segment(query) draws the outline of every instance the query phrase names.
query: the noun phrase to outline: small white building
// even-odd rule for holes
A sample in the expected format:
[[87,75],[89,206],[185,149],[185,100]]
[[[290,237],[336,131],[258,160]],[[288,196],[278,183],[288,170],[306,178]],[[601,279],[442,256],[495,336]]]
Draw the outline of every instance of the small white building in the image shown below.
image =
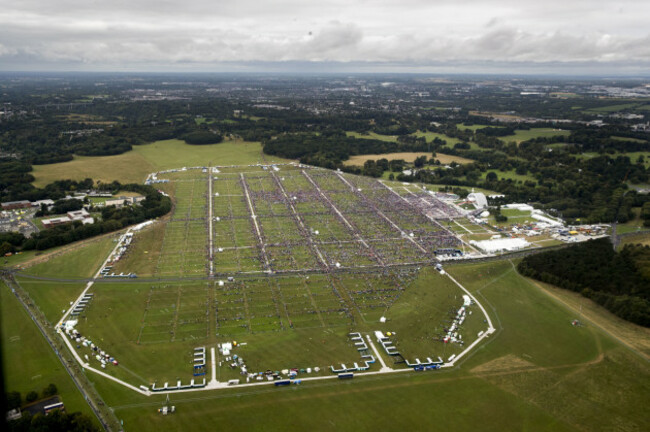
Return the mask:
[[477,241],[473,240],[469,242],[486,253],[509,252],[519,250],[530,246],[529,242],[522,238],[499,238],[501,239],[496,239]]

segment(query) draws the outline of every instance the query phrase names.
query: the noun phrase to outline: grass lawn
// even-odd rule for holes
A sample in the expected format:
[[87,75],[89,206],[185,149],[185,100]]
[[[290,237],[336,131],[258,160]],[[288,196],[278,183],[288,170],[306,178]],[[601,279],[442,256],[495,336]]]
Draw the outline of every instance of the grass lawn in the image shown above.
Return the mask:
[[72,161],[43,165],[34,165],[32,173],[36,180],[32,183],[37,187],[42,187],[56,180],[63,179],[81,180],[89,178],[107,183],[118,180],[122,183],[142,183],[149,172],[153,171],[153,165],[138,153],[134,150],[119,155],[91,157],[87,156],[75,156]]
[[[358,377],[348,382],[331,381],[309,382],[283,389],[268,387],[242,388],[223,391],[174,394],[169,396],[177,411],[173,416],[162,417],[156,412],[166,397],[160,394],[147,399],[93,375],[89,377],[128,430],[182,429],[191,424],[194,430],[213,430],[215,422],[231,430],[285,430],[290,429],[351,430],[378,428],[389,430],[431,430],[441,427],[453,430],[546,430],[550,431],[607,430],[644,430],[647,423],[646,403],[650,394],[647,385],[650,372],[646,361],[620,343],[621,328],[607,326],[602,309],[595,305],[583,308],[584,327],[573,327],[570,323],[577,315],[577,304],[518,275],[508,261],[447,266],[447,270],[477,296],[491,314],[498,331],[457,369],[421,374],[411,373],[374,377]],[[427,305],[427,297],[404,298]],[[437,284],[431,279],[423,289],[436,290]],[[646,333],[635,333],[634,338],[648,340]],[[629,323],[619,322],[620,327],[630,327]]]
[[646,143],[647,141],[648,140],[644,140],[635,138],[624,137],[614,136],[609,137],[614,140],[621,141],[633,142],[638,143]]
[[[418,157],[425,156],[429,159],[432,158],[431,153],[423,152],[400,152],[398,153],[374,154],[359,155],[351,156],[348,160],[343,163],[346,165],[355,165],[362,166],[368,160],[378,160],[384,158],[389,159],[387,160],[401,159],[407,162],[413,162]],[[454,162],[461,164],[475,162],[472,160],[458,156],[448,155],[441,153],[436,153],[435,159],[439,160],[443,164],[447,164]]]
[[[101,264],[115,245],[112,237],[105,237],[96,241],[85,244],[81,247],[68,251],[64,248],[61,253],[49,255],[47,259],[26,269],[24,273],[37,276],[66,279],[67,278],[83,278],[93,276]],[[55,323],[60,319],[63,309],[67,309],[71,301],[75,300],[83,289],[86,284],[77,282],[54,281],[33,279],[19,276],[18,281],[51,323]]]
[[429,142],[433,141],[436,138],[446,141],[448,147],[453,147],[453,145],[461,142],[461,140],[457,138],[447,136],[443,134],[427,131],[426,132],[420,131],[416,131],[413,135],[420,137],[425,137],[426,141]]
[[[618,156],[627,156],[632,163],[636,163],[637,159],[641,156],[645,157],[644,158],[644,164],[646,168],[650,167],[650,152],[624,152],[626,153],[621,153],[607,154],[605,155],[611,158],[615,158]],[[586,152],[575,156],[582,158],[591,158],[596,157],[601,155],[595,152]]]
[[637,107],[640,105],[637,103],[627,103],[623,104],[618,104],[610,105],[599,107],[591,108],[584,110],[585,113],[594,114],[610,113],[618,111],[632,109]]
[[352,137],[360,139],[374,139],[382,141],[391,142],[396,142],[398,135],[384,135],[378,134],[374,132],[370,132],[366,134],[355,132],[349,132],[349,131],[345,133],[348,137]]
[[509,142],[514,141],[518,144],[525,141],[535,138],[543,137],[564,136],[570,135],[570,131],[560,130],[562,129],[546,128],[532,128],[528,130],[515,130],[515,134],[501,137],[499,139],[504,142]]
[[90,242],[85,246],[72,251],[58,254],[50,257],[43,262],[31,266],[24,271],[24,273],[33,275],[64,278],[76,277],[77,278],[92,277],[106,258],[115,245],[115,241],[119,234],[114,234],[116,235],[103,237],[94,241]]
[[42,165],[35,165],[33,173],[35,179],[34,186],[41,187],[58,179],[74,179],[79,180],[90,178],[104,182],[111,182],[116,179],[122,183],[142,183],[148,174],[154,171],[185,166],[201,166],[210,163],[214,165],[255,164],[265,162],[281,162],[287,160],[262,154],[261,144],[256,142],[234,141],[226,141],[222,143],[210,145],[189,145],[179,140],[166,140],[138,146],[134,146],[133,150],[120,155],[92,157],[76,156],[72,161],[54,164]]
[[481,179],[485,180],[488,173],[494,171],[497,175],[499,180],[502,179],[510,179],[517,182],[531,181],[535,182],[537,181],[533,176],[529,174],[521,175],[516,173],[515,170],[506,171],[494,170],[488,170],[488,171],[481,173]]
[[[164,417],[156,412],[166,397],[162,393],[147,398],[91,373],[86,374],[123,423],[126,430],[214,430],[216,424],[228,430],[438,430],[538,430],[559,431],[647,429],[650,373],[645,345],[650,339],[646,331],[632,331],[630,323],[612,322],[598,305],[584,309],[584,327],[570,325],[579,313],[573,299],[518,275],[509,260],[471,264],[445,264],[446,270],[476,296],[490,315],[498,331],[474,349],[458,367],[434,372],[357,376],[351,381],[308,381],[286,388],[242,387],[221,391],[170,394],[178,412]],[[232,340],[247,343],[233,351],[246,359],[252,371],[287,368],[326,367],[336,362],[353,363],[361,358],[346,336],[347,331],[396,331],[395,341],[408,358],[447,357],[460,347],[445,346],[436,340],[442,326],[460,305],[462,293],[445,277],[428,267],[395,274],[379,272],[367,275],[351,273],[297,275],[238,279],[221,287],[213,280],[106,282],[93,285],[94,298],[80,319],[79,330],[121,361],[105,371],[137,385],[192,379],[192,348]],[[181,166],[247,164],[263,160],[259,143],[229,142],[207,146],[189,146],[175,139],[141,146],[122,156],[138,157],[142,165],[134,171],[141,182],[149,171]],[[93,275],[114,244],[109,237],[37,263],[27,270],[30,274],[64,278]],[[85,284],[23,278],[18,280],[50,321],[56,321]],[[138,235],[131,251],[144,273],[157,261],[143,252],[158,249],[162,230],[154,227]],[[205,182],[180,182],[186,193],[177,197],[178,214],[206,216],[202,206],[190,199],[205,195]],[[460,331],[469,343],[487,323],[475,305]],[[195,248],[205,266],[205,227],[203,221],[178,221],[200,240]],[[256,193],[273,191],[271,181],[253,180],[248,181]],[[223,362],[216,371],[219,380],[240,376]],[[16,332],[2,335],[8,355],[24,355],[10,343]],[[89,158],[104,173],[111,157]],[[240,192],[230,202],[234,209],[245,209]],[[499,176],[523,181],[531,177],[497,172]],[[28,376],[43,374],[50,366],[37,366]],[[242,219],[241,233],[251,230],[250,221]],[[271,226],[260,217],[266,235],[272,235]],[[324,187],[334,181],[314,176]],[[307,186],[294,179],[296,191]],[[389,319],[384,325],[377,321],[382,315]],[[289,225],[279,224],[278,231],[283,233]]]
[[4,283],[0,281],[0,307],[2,323],[2,351],[4,371],[5,391],[19,391],[24,399],[25,395],[32,390],[40,394],[45,387],[51,383],[55,384],[68,413],[79,411],[91,417],[98,426],[100,424],[65,369],[23,307]]
[[457,125],[456,123],[456,128],[460,130],[470,130],[475,131],[483,128],[490,127],[499,128],[504,126],[488,125],[475,124],[473,125],[467,125],[463,123],[458,123]]

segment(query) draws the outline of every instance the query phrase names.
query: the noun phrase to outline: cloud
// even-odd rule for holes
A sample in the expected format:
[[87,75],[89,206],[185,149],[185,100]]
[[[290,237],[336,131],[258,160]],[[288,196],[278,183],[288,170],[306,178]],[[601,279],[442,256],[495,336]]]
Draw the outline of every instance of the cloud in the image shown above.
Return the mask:
[[389,63],[414,66],[443,62],[466,64],[486,62],[515,63],[533,63],[620,62],[644,64],[650,57],[650,34],[646,20],[650,13],[650,3],[621,0],[615,4],[601,0],[549,0],[545,2],[526,0],[460,0],[452,2],[437,0],[394,0],[350,2],[346,0],[325,0],[318,2],[291,0],[260,2],[256,0],[187,0],[182,3],[170,0],[158,0],[83,2],[76,0],[24,0],[5,4],[0,10],[0,68],[47,68],[56,65],[85,65],[99,69],[154,65],[194,64],[204,68],[229,62],[309,62]]

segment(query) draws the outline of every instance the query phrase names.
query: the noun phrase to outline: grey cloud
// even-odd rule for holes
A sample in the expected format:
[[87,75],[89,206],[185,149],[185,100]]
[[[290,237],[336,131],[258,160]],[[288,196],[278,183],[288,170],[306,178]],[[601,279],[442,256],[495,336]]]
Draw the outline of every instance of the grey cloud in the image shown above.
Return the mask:
[[14,68],[24,64],[47,67],[54,64],[87,65],[102,68],[191,63],[208,67],[226,62],[342,62],[365,64],[376,62],[417,65],[432,62],[460,62],[466,64],[495,61],[516,63],[635,62],[643,65],[650,57],[650,36],[646,20],[650,13],[650,2],[621,0],[615,4],[601,0],[549,0],[544,2],[523,0],[463,1],[392,0],[351,2],[344,0],[325,0],[318,2],[292,0],[272,1],[247,0],[231,1],[187,0],[181,3],[170,0],[109,1],[47,0],[25,0],[17,2],[0,1],[0,69]]

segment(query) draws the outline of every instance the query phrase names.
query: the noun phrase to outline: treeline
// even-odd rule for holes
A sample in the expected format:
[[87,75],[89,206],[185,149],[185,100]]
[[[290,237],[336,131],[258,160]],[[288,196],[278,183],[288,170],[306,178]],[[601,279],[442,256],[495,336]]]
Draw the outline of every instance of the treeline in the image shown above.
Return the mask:
[[[58,200],[63,198],[70,193],[93,189],[110,192],[119,190],[120,184],[119,182],[95,185],[92,179],[88,178],[80,181],[70,180],[58,180],[51,183],[42,188],[38,188],[32,185],[33,177],[26,172],[24,173],[27,178],[17,177],[11,174],[6,177],[4,172],[0,171],[0,202],[24,200],[35,201],[46,199]],[[17,170],[23,169],[25,164],[14,160],[6,164]],[[10,182],[12,177],[17,179],[15,183]],[[32,166],[27,165],[30,171]]]
[[636,245],[627,245],[619,252],[614,251],[609,239],[604,238],[586,242],[558,250],[545,252],[525,257],[518,265],[518,271],[523,275],[579,293],[604,307],[623,319],[650,328],[650,246]]
[[93,424],[92,419],[88,416],[79,412],[67,413],[58,410],[46,415],[37,414],[33,416],[28,412],[23,412],[21,418],[17,420],[7,422],[7,432],[31,432],[36,431],[59,432],[98,432],[101,430]]
[[[21,411],[22,416],[19,420],[8,421],[5,430],[12,432],[32,431],[89,432],[99,430],[87,415],[77,412],[69,414],[58,410],[44,416],[40,414],[34,415],[30,414],[28,410]],[[26,404],[31,404],[39,399],[39,393],[33,390],[26,394],[24,402],[19,391],[11,391],[5,394],[7,409],[11,410],[22,407]],[[55,384],[51,383],[43,389],[40,396],[43,399],[56,395],[58,390]]]
[[188,144],[197,145],[201,145],[214,144],[219,143],[223,141],[223,136],[217,133],[211,131],[205,130],[196,131],[181,135],[180,138],[184,140]]
[[222,142],[223,137],[219,132],[209,130],[206,125],[196,125],[191,119],[173,123],[151,121],[146,123],[130,125],[123,124],[99,126],[80,124],[71,124],[59,121],[51,121],[44,125],[40,124],[36,126],[27,121],[13,128],[9,125],[3,125],[4,150],[21,154],[21,161],[35,165],[57,163],[72,160],[74,154],[84,156],[104,156],[121,154],[131,150],[135,146],[161,140],[177,138],[185,140],[191,144],[210,144]]

